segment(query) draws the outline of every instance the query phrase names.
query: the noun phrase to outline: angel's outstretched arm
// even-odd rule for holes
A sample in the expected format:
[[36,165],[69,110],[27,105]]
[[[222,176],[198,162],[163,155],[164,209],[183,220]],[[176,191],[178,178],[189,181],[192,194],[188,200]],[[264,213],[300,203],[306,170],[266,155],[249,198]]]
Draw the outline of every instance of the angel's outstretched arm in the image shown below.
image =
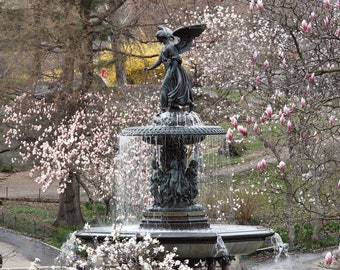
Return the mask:
[[153,65],[149,67],[145,67],[144,70],[150,70],[154,69],[160,65],[162,63],[161,56],[159,56],[159,57]]

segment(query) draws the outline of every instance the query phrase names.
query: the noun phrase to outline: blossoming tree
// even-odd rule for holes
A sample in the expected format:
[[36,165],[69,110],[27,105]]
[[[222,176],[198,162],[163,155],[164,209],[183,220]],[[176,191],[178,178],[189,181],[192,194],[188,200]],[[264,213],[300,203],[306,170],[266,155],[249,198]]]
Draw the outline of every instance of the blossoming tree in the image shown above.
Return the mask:
[[[120,201],[122,194],[116,194],[115,189],[119,184],[117,179],[120,172],[116,167],[117,161],[116,157],[119,147],[119,131],[128,125],[145,123],[153,108],[156,98],[151,95],[147,96],[140,91],[136,95],[133,91],[125,101],[115,99],[113,93],[107,95],[101,94],[89,94],[85,96],[83,102],[84,106],[77,109],[71,118],[63,118],[60,122],[55,120],[59,113],[56,104],[47,102],[43,99],[38,100],[26,95],[19,97],[13,105],[5,107],[5,121],[10,128],[7,134],[7,142],[10,146],[12,138],[22,141],[21,154],[24,160],[32,160],[34,165],[32,175],[37,176],[36,181],[42,185],[42,189],[47,190],[53,181],[59,183],[58,193],[66,197],[65,192],[79,192],[80,186],[86,193],[91,203],[103,199],[108,209],[111,202],[116,204]],[[134,204],[143,205],[146,199],[147,178],[141,175],[146,171],[144,163],[140,160],[128,164],[133,167],[134,176],[128,186],[130,191],[137,194],[136,190],[139,189],[138,195],[133,196]],[[66,216],[59,216],[56,221],[65,220]],[[74,210],[74,215],[81,214],[81,210]],[[144,102],[149,103],[148,107],[144,107]],[[76,188],[68,189],[69,184]],[[73,220],[66,220],[72,225]],[[124,102],[126,106],[122,106],[120,102]],[[132,171],[131,167],[124,170]],[[79,194],[72,195],[79,198]],[[70,211],[72,206],[65,210]],[[59,215],[65,212],[60,210]]]
[[[185,59],[194,72],[198,73],[198,79],[203,85],[218,88],[222,98],[239,93],[239,103],[231,105],[215,113],[230,118],[230,128],[227,133],[227,139],[232,140],[237,136],[261,141],[269,154],[269,160],[260,157],[258,165],[250,175],[258,174],[264,180],[255,192],[266,192],[272,205],[280,205],[275,215],[283,220],[290,230],[290,241],[294,243],[294,224],[304,224],[307,218],[313,225],[315,238],[320,239],[318,233],[322,221],[339,218],[337,210],[339,206],[338,196],[339,156],[336,150],[339,146],[339,58],[340,52],[339,47],[340,31],[339,27],[340,1],[308,1],[308,6],[302,1],[257,1],[251,0],[246,10],[236,10],[230,7],[230,2],[212,9],[208,8],[201,14],[194,12],[188,12],[188,21],[207,23],[207,30],[202,36],[201,43],[197,43],[197,54],[191,54]],[[252,178],[242,184],[257,186]],[[240,1],[233,2],[241,5]]]
[[[339,146],[338,138],[339,128],[339,65],[339,40],[340,2],[318,1],[309,1],[308,8],[300,1],[292,2],[284,1],[284,5],[280,5],[275,1],[270,1],[263,6],[262,1],[250,1],[250,9],[254,18],[260,22],[267,21],[268,27],[278,30],[272,39],[276,45],[272,50],[255,49],[253,56],[253,65],[254,71],[251,84],[255,91],[251,92],[243,106],[253,112],[252,118],[254,131],[274,157],[273,163],[277,165],[277,169],[264,173],[265,179],[270,174],[273,181],[267,185],[268,191],[272,192],[272,203],[279,198],[278,194],[284,194],[288,212],[283,214],[283,219],[287,220],[290,230],[290,241],[294,241],[294,222],[303,223],[298,217],[307,215],[314,228],[313,237],[320,240],[320,228],[322,220],[336,219],[338,214],[335,209],[339,207],[337,185],[339,173],[338,165],[340,161],[339,156],[334,150]],[[255,105],[254,97],[261,101],[260,107]],[[291,213],[300,213],[291,219]],[[261,110],[252,110],[254,106]]]

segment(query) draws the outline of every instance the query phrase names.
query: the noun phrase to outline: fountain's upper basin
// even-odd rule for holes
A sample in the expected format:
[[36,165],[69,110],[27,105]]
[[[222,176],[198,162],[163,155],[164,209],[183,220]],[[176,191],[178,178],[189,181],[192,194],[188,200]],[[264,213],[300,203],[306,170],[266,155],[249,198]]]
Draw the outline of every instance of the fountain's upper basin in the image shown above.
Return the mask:
[[167,112],[162,113],[154,116],[152,124],[147,126],[142,126],[130,127],[123,129],[120,135],[123,136],[137,136],[142,137],[145,142],[153,144],[163,144],[163,145],[175,142],[179,142],[186,145],[198,143],[205,139],[207,135],[219,135],[227,133],[222,127],[204,125],[202,121],[199,118],[197,114],[185,112],[179,109],[174,108]]
[[153,144],[163,144],[176,142],[180,142],[183,144],[189,145],[201,142],[205,139],[207,135],[216,135],[225,134],[225,130],[218,126],[158,126],[150,125],[152,126],[130,127],[125,129],[121,132],[121,136],[138,136],[142,137],[145,142]]
[[[209,229],[195,230],[177,230],[155,229],[142,229],[137,225],[132,225],[122,226],[119,231],[122,238],[127,238],[136,237],[141,240],[143,233],[150,233],[151,237],[158,239],[167,250],[172,251],[176,246],[179,258],[186,259],[199,259],[214,258],[217,252],[216,245],[219,237],[222,239],[228,251],[230,256],[250,254],[254,252],[263,245],[266,238],[274,235],[274,231],[261,226],[232,225],[216,224],[212,224]],[[77,237],[86,241],[92,241],[94,238],[103,239],[111,234],[112,227],[93,227],[89,230],[79,231]]]
[[221,127],[217,126],[207,126],[203,125],[199,126],[161,126],[152,125],[148,126],[129,127],[122,130],[121,135],[124,136],[139,136],[143,137],[156,136],[175,136],[179,135],[179,136],[183,135],[190,136],[200,136],[213,135],[226,134],[225,130]]

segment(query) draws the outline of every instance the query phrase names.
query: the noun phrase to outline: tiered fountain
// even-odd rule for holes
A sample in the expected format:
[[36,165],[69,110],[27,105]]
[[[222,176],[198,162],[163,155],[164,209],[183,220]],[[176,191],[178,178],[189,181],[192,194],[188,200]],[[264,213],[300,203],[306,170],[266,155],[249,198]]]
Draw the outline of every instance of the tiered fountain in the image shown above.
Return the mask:
[[[160,150],[159,156],[152,161],[151,191],[153,202],[145,211],[139,225],[126,226],[121,229],[121,236],[125,238],[137,236],[141,238],[141,233],[149,232],[153,238],[157,238],[166,249],[171,250],[177,246],[177,253],[181,259],[188,259],[193,262],[204,260],[211,264],[218,262],[225,270],[235,255],[249,254],[257,250],[263,243],[267,237],[274,235],[272,230],[259,226],[248,226],[216,224],[211,224],[205,214],[203,206],[195,203],[194,200],[198,194],[197,175],[198,161],[188,159],[187,147],[201,142],[209,135],[225,134],[225,130],[218,126],[207,126],[194,120],[196,116],[193,112],[182,110],[187,104],[192,110],[191,87],[183,103],[180,99],[174,100],[174,94],[173,89],[177,89],[178,84],[170,91],[164,102],[164,88],[178,81],[186,82],[186,78],[175,79],[171,73],[167,73],[162,88],[161,110],[153,118],[152,124],[148,126],[132,127],[123,130],[120,136],[140,136],[145,143],[152,144]],[[154,68],[162,62],[168,67],[168,71],[175,72],[173,66],[167,62],[167,49],[174,45],[168,42],[169,38],[173,38],[175,33],[180,36],[182,43],[185,38],[181,31],[173,32],[164,26],[157,34],[157,38],[165,44],[160,59],[150,69]],[[95,227],[88,231],[79,232],[77,236],[83,239],[103,238],[111,233],[111,227]],[[204,26],[194,26],[196,36],[204,30]],[[179,57],[170,56],[170,61]],[[182,70],[176,76],[182,76]],[[181,69],[180,65],[176,64],[176,68]],[[162,105],[170,103],[166,108]]]

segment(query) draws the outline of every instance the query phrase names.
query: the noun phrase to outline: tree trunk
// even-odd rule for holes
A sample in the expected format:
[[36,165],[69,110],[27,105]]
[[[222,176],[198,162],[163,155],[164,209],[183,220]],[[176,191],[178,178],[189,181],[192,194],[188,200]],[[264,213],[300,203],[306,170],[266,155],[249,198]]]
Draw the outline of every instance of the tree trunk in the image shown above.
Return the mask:
[[115,63],[116,79],[116,83],[119,87],[120,86],[126,85],[127,81],[126,76],[126,72],[124,63],[122,59],[120,59]]
[[91,87],[93,80],[94,71],[93,56],[94,55],[93,50],[93,30],[91,26],[91,3],[94,1],[83,1],[80,6],[78,6],[79,10],[79,14],[83,22],[82,27],[83,28],[80,34],[81,35],[78,41],[79,42],[78,47],[79,45],[78,54],[78,59],[79,70],[81,75],[80,84],[78,88],[78,94],[82,96],[83,95],[88,92]]
[[120,53],[123,49],[123,47],[124,41],[122,41],[120,36],[121,35],[117,34],[112,36],[112,54],[115,60],[114,64],[115,68],[116,78],[116,85],[121,86],[126,85],[127,81],[126,76],[126,72],[125,65],[126,57]]
[[33,34],[33,36],[32,40],[33,44],[31,46],[33,52],[33,56],[32,67],[30,70],[30,78],[31,82],[37,82],[40,78],[41,80],[42,72],[42,56],[41,45],[41,41],[40,26],[42,25],[41,18],[42,16],[40,2],[38,1],[33,4],[33,10],[34,14],[33,19],[33,26],[35,30]]
[[70,173],[70,182],[66,183],[66,187],[63,193],[60,194],[59,201],[59,208],[57,218],[55,222],[54,221],[54,226],[59,226],[64,223],[70,226],[84,226],[84,221],[81,210],[80,203],[80,186],[78,180],[79,175]]

